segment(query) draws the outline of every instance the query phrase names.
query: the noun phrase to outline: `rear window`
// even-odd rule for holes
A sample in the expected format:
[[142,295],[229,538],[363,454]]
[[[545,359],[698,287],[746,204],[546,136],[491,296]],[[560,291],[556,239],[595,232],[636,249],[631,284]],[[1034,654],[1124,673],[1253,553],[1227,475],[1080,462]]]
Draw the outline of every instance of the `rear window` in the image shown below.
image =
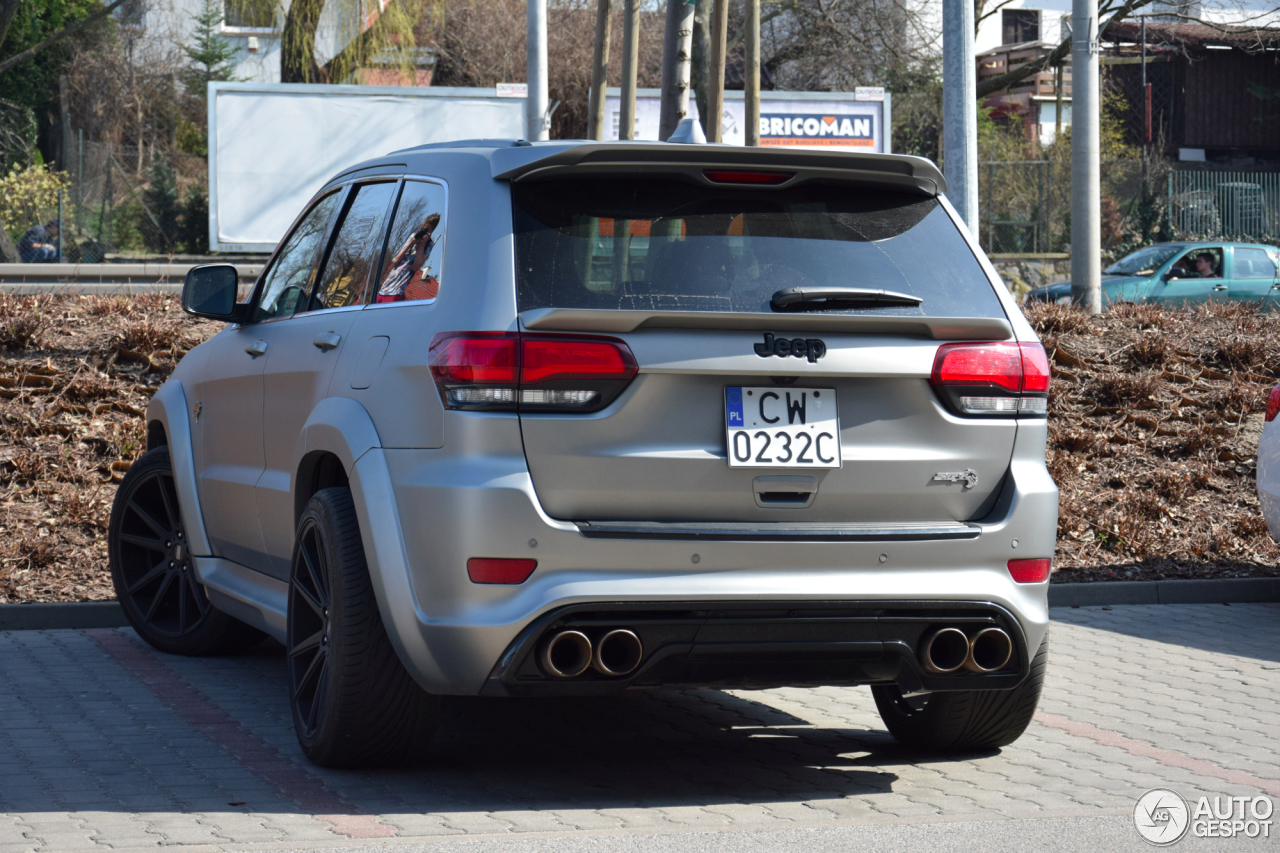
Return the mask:
[[781,288],[839,286],[895,291],[922,298],[920,306],[856,307],[824,312],[939,317],[1004,317],[1002,307],[976,258],[936,199],[891,191],[808,184],[787,190],[714,189],[675,179],[625,179],[612,178],[518,183],[513,186],[519,310],[553,307],[646,310],[772,312],[769,301]]

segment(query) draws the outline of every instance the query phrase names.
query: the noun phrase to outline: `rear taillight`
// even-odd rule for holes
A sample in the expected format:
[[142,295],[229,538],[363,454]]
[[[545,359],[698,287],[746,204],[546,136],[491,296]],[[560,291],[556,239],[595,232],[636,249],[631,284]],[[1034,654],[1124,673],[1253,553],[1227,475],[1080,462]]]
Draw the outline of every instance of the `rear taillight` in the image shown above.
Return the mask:
[[978,416],[1046,415],[1050,373],[1047,357],[1040,343],[991,342],[987,343],[956,343],[940,345],[935,358],[931,381],[948,407],[959,415]]
[[1272,389],[1268,398],[1265,411],[1265,421],[1270,422],[1275,419],[1280,410],[1280,386]]
[[430,348],[430,367],[445,408],[471,410],[576,411],[597,411],[615,400],[638,371],[635,359],[625,342],[613,338],[522,333],[451,332],[435,335]]
[[1014,581],[1018,583],[1041,583],[1047,581],[1051,572],[1051,559],[1047,558],[1037,559],[1017,559],[1008,561],[1007,568]]

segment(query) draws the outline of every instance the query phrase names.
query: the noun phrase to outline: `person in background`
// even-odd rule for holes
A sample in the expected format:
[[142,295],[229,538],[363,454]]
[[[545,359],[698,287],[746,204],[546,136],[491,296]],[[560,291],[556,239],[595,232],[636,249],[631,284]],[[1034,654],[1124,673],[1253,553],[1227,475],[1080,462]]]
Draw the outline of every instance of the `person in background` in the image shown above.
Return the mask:
[[35,225],[28,229],[24,234],[18,244],[18,250],[20,258],[23,263],[45,263],[57,261],[58,250],[56,243],[59,231],[57,221],[52,221],[43,225]]

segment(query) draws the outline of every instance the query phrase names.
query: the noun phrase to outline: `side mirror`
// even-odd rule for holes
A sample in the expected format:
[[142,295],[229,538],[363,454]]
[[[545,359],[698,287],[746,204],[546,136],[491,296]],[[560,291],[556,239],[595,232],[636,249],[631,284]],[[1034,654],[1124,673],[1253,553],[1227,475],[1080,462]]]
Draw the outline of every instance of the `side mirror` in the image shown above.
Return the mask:
[[182,297],[182,306],[185,311],[196,316],[231,322],[239,320],[241,312],[236,300],[239,280],[238,270],[233,264],[217,263],[197,266],[189,270],[185,279]]

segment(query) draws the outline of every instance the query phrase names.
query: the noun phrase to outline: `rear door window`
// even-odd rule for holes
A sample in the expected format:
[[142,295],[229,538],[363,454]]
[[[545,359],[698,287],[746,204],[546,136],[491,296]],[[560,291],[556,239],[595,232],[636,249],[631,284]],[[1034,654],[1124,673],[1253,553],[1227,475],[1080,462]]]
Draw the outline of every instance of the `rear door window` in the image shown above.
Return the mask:
[[350,306],[361,302],[370,275],[378,260],[385,231],[385,223],[396,186],[393,181],[359,185],[354,187],[328,256],[311,308],[317,310]]
[[446,192],[442,185],[424,181],[406,180],[398,202],[381,267],[381,278],[373,300],[377,303],[430,300],[437,297],[441,285],[446,213]]
[[1234,251],[1235,270],[1233,278],[1238,279],[1274,279],[1277,275],[1276,265],[1265,250],[1256,248],[1236,247]]
[[978,260],[937,199],[895,191],[809,184],[786,190],[712,188],[676,179],[609,178],[517,183],[513,188],[519,310],[552,307],[648,310],[769,312],[772,296],[781,289],[835,286],[893,291],[921,298],[920,306],[844,307],[838,313],[874,313],[878,315],[1005,317],[1003,309]]

